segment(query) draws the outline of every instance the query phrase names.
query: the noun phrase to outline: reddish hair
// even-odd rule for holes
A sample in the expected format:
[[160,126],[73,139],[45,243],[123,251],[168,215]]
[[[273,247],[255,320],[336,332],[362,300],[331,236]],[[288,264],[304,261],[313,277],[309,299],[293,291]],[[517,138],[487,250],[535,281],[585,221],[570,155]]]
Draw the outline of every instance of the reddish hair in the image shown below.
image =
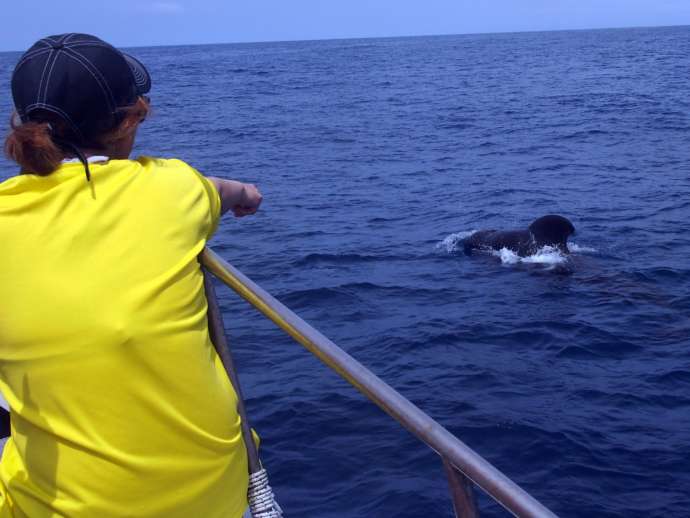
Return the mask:
[[[57,169],[63,159],[72,153],[69,149],[65,150],[53,141],[52,137],[68,134],[66,123],[50,112],[44,112],[39,117],[43,121],[29,121],[22,123],[17,123],[18,117],[14,113],[10,121],[11,130],[5,141],[4,150],[7,157],[20,165],[23,173],[30,173],[45,176]],[[118,117],[119,123],[99,135],[93,135],[87,136],[88,143],[84,147],[90,149],[105,150],[110,146],[128,136],[136,127],[150,113],[150,108],[147,102],[140,97],[135,104],[118,110]]]
[[11,131],[5,142],[5,154],[20,165],[23,171],[30,171],[40,175],[47,175],[56,169],[65,156],[63,152],[51,139],[48,123],[27,122],[16,126],[14,115],[10,123]]

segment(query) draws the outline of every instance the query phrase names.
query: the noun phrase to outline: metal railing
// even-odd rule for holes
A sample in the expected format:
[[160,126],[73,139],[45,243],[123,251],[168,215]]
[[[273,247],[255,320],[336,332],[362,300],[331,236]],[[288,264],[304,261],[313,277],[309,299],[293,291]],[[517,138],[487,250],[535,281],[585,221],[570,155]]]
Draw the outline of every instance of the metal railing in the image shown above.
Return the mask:
[[433,419],[344,351],[210,249],[206,248],[200,257],[203,266],[221,281],[232,289],[352,385],[440,456],[448,479],[456,517],[470,518],[477,516],[472,490],[472,482],[512,514],[521,517],[556,517],[553,513]]

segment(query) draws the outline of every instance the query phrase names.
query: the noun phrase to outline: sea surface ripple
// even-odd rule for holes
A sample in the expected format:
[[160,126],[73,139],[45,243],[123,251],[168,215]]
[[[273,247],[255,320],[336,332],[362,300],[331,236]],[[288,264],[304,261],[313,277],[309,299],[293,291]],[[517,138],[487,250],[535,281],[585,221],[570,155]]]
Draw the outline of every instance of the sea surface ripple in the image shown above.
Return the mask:
[[[261,214],[241,220],[226,218],[212,244],[216,250],[470,445],[559,515],[589,517],[681,517],[690,514],[690,87],[690,27],[149,48],[130,50],[152,70],[154,115],[141,126],[137,153],[182,158],[204,172],[258,183],[266,198]],[[450,502],[439,459],[333,373],[223,288],[222,303],[254,424],[262,436],[262,453],[278,497],[289,516],[329,518],[451,516]],[[575,253],[565,259],[550,255],[525,261],[504,254],[466,257],[457,247],[458,237],[481,228],[520,228],[548,212],[568,216],[577,229]],[[9,78],[18,53],[0,54],[0,120],[8,120],[11,109]],[[486,497],[478,497],[484,517],[503,516],[503,511]],[[0,178],[14,174],[15,166],[0,160]]]

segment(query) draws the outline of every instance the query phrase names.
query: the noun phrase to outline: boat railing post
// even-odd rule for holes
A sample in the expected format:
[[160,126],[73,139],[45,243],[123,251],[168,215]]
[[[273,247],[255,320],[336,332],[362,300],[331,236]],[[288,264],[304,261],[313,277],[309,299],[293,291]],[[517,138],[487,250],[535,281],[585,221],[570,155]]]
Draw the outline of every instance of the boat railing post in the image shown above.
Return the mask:
[[451,497],[456,518],[478,518],[479,514],[476,505],[472,482],[454,467],[446,458],[442,458],[443,467],[448,480]]
[[237,410],[241,418],[241,431],[247,450],[249,473],[255,473],[261,470],[261,464],[256,446],[254,442],[250,424],[245,407],[243,394],[237,373],[227,340],[222,316],[211,277],[211,274],[204,269],[204,285],[208,307],[209,334],[212,342],[224,366],[229,379],[237,395]]
[[283,513],[269,484],[268,475],[261,463],[245,407],[239,379],[228,343],[220,307],[215,292],[211,274],[203,267],[204,286],[208,307],[208,323],[210,338],[219,356],[237,396],[237,411],[240,417],[241,433],[247,454],[249,477],[247,495],[248,501],[252,516],[256,518],[282,518]]

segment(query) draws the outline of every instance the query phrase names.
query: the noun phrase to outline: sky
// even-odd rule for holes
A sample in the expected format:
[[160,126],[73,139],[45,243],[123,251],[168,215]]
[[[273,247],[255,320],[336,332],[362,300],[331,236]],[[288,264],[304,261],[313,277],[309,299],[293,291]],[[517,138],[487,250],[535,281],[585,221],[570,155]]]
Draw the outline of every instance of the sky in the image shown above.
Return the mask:
[[0,34],[0,51],[25,49],[42,36],[67,32],[85,32],[95,34],[117,46],[136,46],[368,37],[499,32],[669,25],[690,25],[690,0],[113,0],[106,2],[95,0],[36,0],[23,2],[2,0],[2,30]]

